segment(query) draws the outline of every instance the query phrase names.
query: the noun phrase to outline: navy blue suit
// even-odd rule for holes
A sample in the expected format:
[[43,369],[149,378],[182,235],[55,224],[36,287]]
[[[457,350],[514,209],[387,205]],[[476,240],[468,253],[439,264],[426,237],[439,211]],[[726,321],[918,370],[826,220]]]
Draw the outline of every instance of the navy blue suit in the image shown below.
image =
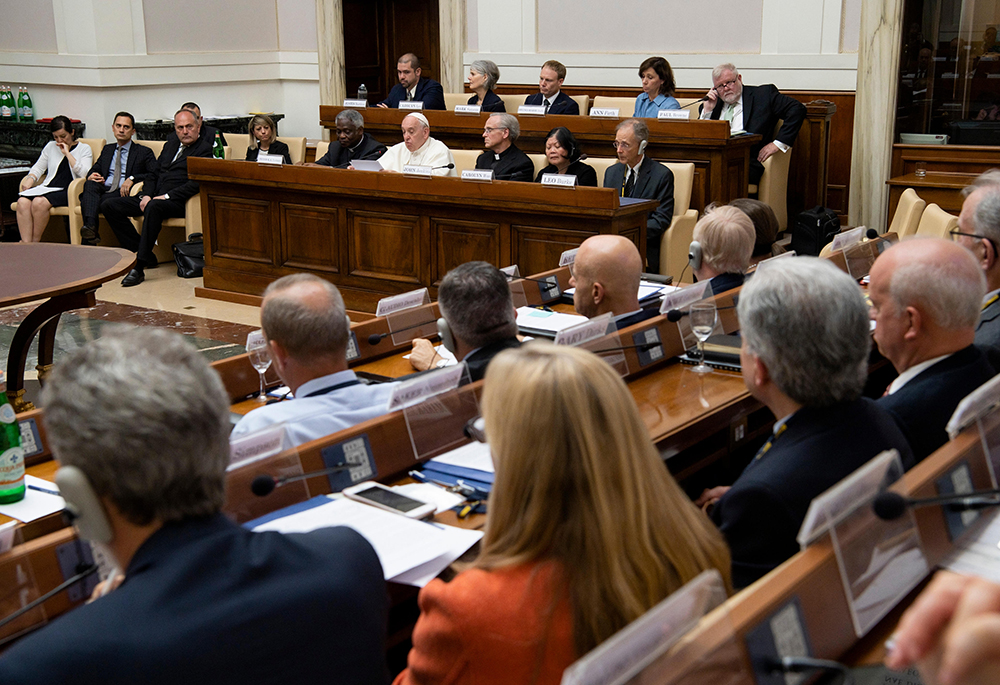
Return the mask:
[[74,683],[78,685],[172,685],[198,682],[231,685],[335,682],[364,684],[388,682],[383,653],[388,599],[381,566],[373,549],[358,533],[344,527],[321,529],[308,534],[251,533],[220,515],[167,524],[142,544],[129,565],[124,583],[110,594],[61,617],[43,629],[17,643],[0,658],[0,682],[9,685],[25,683]]
[[[506,113],[504,101],[494,92],[490,89],[486,94],[481,105],[481,111],[486,112],[493,112]],[[478,94],[473,94],[466,104],[473,105],[480,104]]]
[[[106,183],[87,180],[80,196],[83,225],[98,229],[98,214],[103,208],[103,203],[121,193],[107,193]],[[157,163],[156,157],[151,149],[133,140],[130,146],[124,171],[120,178],[120,182],[132,177],[133,183],[144,183]],[[112,166],[118,145],[116,141],[104,147],[97,161],[87,173],[86,177],[97,172],[106,178],[113,178],[114,172]]]
[[[428,78],[421,77],[416,85],[413,101],[423,101],[423,110],[446,110],[442,85],[438,82]],[[380,104],[390,108],[398,108],[399,102],[406,100],[406,90],[402,85],[397,83],[390,91],[388,95]]]
[[995,372],[983,351],[971,345],[924,370],[898,390],[877,400],[877,404],[891,415],[909,441],[917,463],[949,441],[945,426],[961,400],[994,376]]
[[[656,200],[661,204],[647,216],[646,235],[646,271],[650,273],[659,273],[660,261],[660,245],[662,236],[672,223],[674,202],[674,181],[672,172],[669,168],[645,155],[640,166],[631,197]],[[626,166],[619,162],[606,169],[602,187],[623,190],[626,173]]]
[[[555,100],[551,104],[547,114],[560,115],[580,115],[578,103],[572,99],[564,92],[560,91]],[[544,98],[540,91],[526,98],[524,105],[543,105]]]
[[724,273],[716,276],[710,279],[710,286],[712,289],[712,294],[715,295],[734,289],[743,285],[745,278],[744,274],[740,273]]

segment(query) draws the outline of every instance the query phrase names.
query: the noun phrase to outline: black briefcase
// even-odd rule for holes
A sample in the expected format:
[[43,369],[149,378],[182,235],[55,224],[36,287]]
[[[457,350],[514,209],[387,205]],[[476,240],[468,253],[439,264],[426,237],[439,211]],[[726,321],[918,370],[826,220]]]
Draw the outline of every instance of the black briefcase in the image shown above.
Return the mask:
[[197,278],[203,276],[204,258],[204,246],[201,232],[190,236],[192,240],[174,244],[172,248],[177,266],[177,275],[182,278]]
[[792,228],[792,236],[790,248],[799,255],[809,255],[818,256],[823,247],[841,230],[839,219],[835,211],[831,209],[818,206],[812,209],[804,211],[798,215]]

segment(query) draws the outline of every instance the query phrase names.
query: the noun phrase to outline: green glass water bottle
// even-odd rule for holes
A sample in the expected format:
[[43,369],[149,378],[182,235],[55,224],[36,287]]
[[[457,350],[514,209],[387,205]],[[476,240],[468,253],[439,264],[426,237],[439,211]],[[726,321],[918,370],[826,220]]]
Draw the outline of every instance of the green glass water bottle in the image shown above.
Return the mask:
[[21,446],[20,429],[15,413],[7,398],[6,391],[6,381],[4,372],[0,371],[0,503],[10,503],[22,500],[25,495],[25,469],[23,451]]
[[221,136],[221,132],[217,131],[213,147],[213,157],[219,159],[224,159],[224,148]]
[[2,88],[2,95],[0,95],[0,118],[7,120],[16,119],[16,104],[8,86],[4,85]]
[[23,104],[21,107],[21,121],[32,122],[34,113],[31,99],[26,85],[23,89]]

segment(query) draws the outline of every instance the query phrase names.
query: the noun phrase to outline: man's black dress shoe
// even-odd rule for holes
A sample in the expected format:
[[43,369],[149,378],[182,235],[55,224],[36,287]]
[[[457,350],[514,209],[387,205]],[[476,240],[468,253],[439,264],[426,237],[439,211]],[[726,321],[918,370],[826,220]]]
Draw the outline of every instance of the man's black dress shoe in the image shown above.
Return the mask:
[[82,244],[94,246],[98,245],[99,241],[99,236],[96,230],[93,227],[85,226],[81,228],[81,238]]
[[141,283],[145,280],[144,271],[140,268],[133,268],[124,278],[120,284],[124,287],[130,287],[135,286]]

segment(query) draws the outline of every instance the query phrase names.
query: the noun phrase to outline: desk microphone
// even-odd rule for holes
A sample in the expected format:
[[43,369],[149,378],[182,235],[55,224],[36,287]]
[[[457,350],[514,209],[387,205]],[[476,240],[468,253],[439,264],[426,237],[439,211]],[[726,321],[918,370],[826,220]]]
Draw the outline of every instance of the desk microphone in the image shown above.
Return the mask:
[[[669,322],[677,322],[682,318],[689,315],[690,310],[670,309],[666,315]],[[728,305],[730,306],[716,307],[717,311],[722,310],[734,309],[738,305]]]
[[588,350],[596,354],[634,349],[642,351],[647,351],[653,348],[662,346],[662,341],[658,342],[645,343],[637,345],[622,346],[600,349]]
[[436,322],[435,318],[430,320],[426,321],[385,333],[374,333],[369,335],[367,339],[369,345],[372,346],[379,344],[381,340],[395,333],[398,333],[428,325],[434,324]]
[[876,496],[873,503],[873,511],[880,519],[888,521],[897,519],[904,515],[907,509],[928,506],[946,506],[952,511],[959,511],[976,510],[1000,505],[1000,490],[989,490],[980,492],[947,495],[925,498],[908,498],[891,491],[885,491]]
[[346,470],[358,466],[358,464],[340,464],[328,468],[308,473],[292,476],[280,478],[276,478],[268,474],[262,474],[254,478],[251,484],[251,490],[256,496],[263,497],[269,495],[276,488],[284,485],[288,483]]
[[456,164],[452,163],[448,163],[450,164],[440,166],[432,167],[433,170],[440,169],[454,169]]
[[869,228],[866,232],[865,237],[870,240],[874,240],[880,237],[878,233],[874,228]]
[[680,107],[680,109],[685,109],[694,105],[707,101],[709,98],[706,96]]
[[531,278],[522,276],[514,277],[501,271],[508,281],[521,280],[537,283],[548,287],[545,289],[550,289],[559,287],[558,278],[554,275],[548,277],[557,279],[553,282],[548,280]]

